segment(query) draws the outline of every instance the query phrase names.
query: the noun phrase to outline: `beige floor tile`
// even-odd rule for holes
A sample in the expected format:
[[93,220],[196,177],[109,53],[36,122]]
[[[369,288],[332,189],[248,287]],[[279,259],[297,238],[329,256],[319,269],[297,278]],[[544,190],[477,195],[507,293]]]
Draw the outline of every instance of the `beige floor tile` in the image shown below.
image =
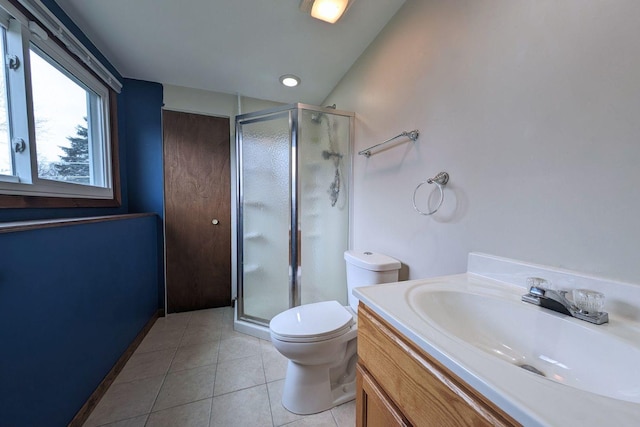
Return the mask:
[[135,353],[141,353],[176,348],[179,346],[182,337],[184,333],[184,329],[170,329],[168,330],[157,330],[149,332],[137,349]]
[[221,362],[260,354],[260,343],[258,338],[252,337],[247,335],[243,335],[228,339],[224,339],[220,341],[219,361]]
[[141,416],[103,425],[102,427],[144,427],[147,421],[148,415],[143,415]]
[[232,307],[227,307],[223,312],[223,319],[224,323],[228,324],[232,324],[234,320],[235,313],[235,309]]
[[98,426],[116,421],[125,420],[143,415],[150,412],[164,378],[163,376],[157,376],[140,380],[118,384],[112,384],[98,404],[84,425],[86,427]]
[[214,391],[214,396],[218,396],[227,393],[251,387],[265,383],[265,379],[261,356],[257,355],[218,363],[217,367]]
[[275,426],[279,426],[302,419],[304,416],[295,414],[288,411],[283,407],[281,402],[284,383],[284,380],[279,380],[267,384],[273,421]]
[[146,427],[207,427],[209,424],[211,405],[211,399],[207,399],[195,402],[184,405],[171,408],[156,412],[150,414],[147,422]]
[[172,372],[200,367],[217,363],[219,342],[205,342],[205,343],[187,346],[178,348],[170,368],[169,371]]
[[202,367],[183,371],[174,372],[167,375],[153,407],[153,411],[157,411],[212,397],[215,377],[216,365],[210,365]]
[[278,352],[269,340],[262,340],[233,331],[233,309],[222,308],[175,314],[159,319],[98,406],[85,425],[89,427],[108,424],[113,427],[174,426],[221,426],[265,426],[289,424],[293,426],[354,426],[356,405],[352,402],[322,413],[306,417],[290,413],[281,406],[281,397],[288,360]]
[[270,340],[259,339],[260,344],[261,348],[261,351],[268,351],[275,350],[275,348]]
[[121,383],[166,374],[176,351],[175,349],[163,350],[145,353],[137,353],[133,354],[113,383]]
[[326,411],[321,413],[306,416],[298,420],[288,424],[286,424],[286,427],[336,427],[336,423],[330,411]]
[[232,322],[230,323],[224,323],[222,327],[221,328],[221,340],[225,340],[233,338],[243,337],[247,337],[248,335],[238,332],[236,332],[233,328],[233,324]]
[[198,325],[189,326],[185,332],[180,343],[180,347],[191,345],[200,344],[208,342],[214,342],[220,340],[221,332],[221,327],[217,327]]
[[221,326],[223,322],[223,311],[220,309],[206,309],[192,312],[188,327],[199,325],[212,326]]
[[356,411],[356,407],[355,400],[351,401],[343,404],[333,408],[331,411],[338,427],[351,427],[355,426]]
[[191,317],[191,312],[187,312],[183,313],[175,313],[167,315],[168,316],[158,318],[154,324],[151,331],[159,331],[176,330],[185,329]]
[[288,359],[278,352],[273,345],[269,342],[261,340],[261,350],[266,381],[269,382],[284,379],[286,374],[288,363]]
[[237,426],[250,427],[272,427],[272,421],[267,390],[264,384],[213,398],[210,427],[233,427]]

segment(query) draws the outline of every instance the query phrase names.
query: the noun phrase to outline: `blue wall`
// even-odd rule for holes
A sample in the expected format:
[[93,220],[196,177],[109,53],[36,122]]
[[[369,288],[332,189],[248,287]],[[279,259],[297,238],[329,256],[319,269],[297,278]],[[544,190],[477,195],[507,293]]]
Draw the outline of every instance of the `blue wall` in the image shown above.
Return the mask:
[[124,100],[123,111],[126,116],[125,130],[127,141],[127,172],[129,208],[130,212],[154,212],[163,217],[163,163],[162,122],[163,88],[161,84],[129,79],[125,79],[123,90]]
[[134,212],[152,212],[154,216],[0,234],[0,426],[64,426],[72,419],[142,328],[163,303],[162,204],[162,128],[161,124],[162,86],[158,84],[124,79],[52,0],[42,1],[123,83],[123,91],[118,96],[118,129],[122,206],[118,208],[22,209],[0,209],[0,222],[110,215]]
[[[129,79],[125,79],[122,95],[123,101],[122,111],[126,118],[125,131],[127,141],[126,152],[127,171],[126,170],[129,213],[153,212],[163,219],[164,191],[162,123],[163,89],[161,84]],[[164,258],[163,223],[160,219],[157,224],[158,244],[158,299],[162,309],[164,306]]]
[[15,426],[64,426],[71,420],[157,309],[157,216],[145,217],[0,234],[0,341],[0,425]]

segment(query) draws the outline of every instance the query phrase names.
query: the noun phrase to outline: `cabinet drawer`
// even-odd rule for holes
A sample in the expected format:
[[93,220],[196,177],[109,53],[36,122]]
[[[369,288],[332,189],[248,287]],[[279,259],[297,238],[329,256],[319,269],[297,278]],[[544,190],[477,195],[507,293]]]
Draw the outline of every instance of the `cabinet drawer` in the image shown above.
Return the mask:
[[515,426],[520,425],[430,356],[414,345],[390,325],[361,303],[358,312],[358,349],[359,361],[413,426]]

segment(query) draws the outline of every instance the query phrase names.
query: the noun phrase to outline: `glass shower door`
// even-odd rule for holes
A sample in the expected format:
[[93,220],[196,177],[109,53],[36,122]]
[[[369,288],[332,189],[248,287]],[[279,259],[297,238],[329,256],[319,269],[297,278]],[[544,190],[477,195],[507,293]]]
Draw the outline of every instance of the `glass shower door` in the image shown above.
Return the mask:
[[301,252],[300,279],[301,303],[305,304],[319,301],[336,300],[347,305],[346,272],[343,255],[349,244],[350,139],[351,125],[350,117],[315,110],[303,109],[300,115],[299,162],[299,218],[301,234],[300,244]]
[[242,282],[242,294],[239,299],[240,308],[239,312],[243,317],[266,323],[275,315],[289,308],[290,252],[289,236],[291,211],[290,184],[291,157],[290,130],[290,112],[286,111],[245,121],[239,124],[240,139],[243,143],[238,146],[238,154],[241,159],[239,205],[241,210],[240,215],[239,232],[243,239],[239,255],[242,272],[239,278]]

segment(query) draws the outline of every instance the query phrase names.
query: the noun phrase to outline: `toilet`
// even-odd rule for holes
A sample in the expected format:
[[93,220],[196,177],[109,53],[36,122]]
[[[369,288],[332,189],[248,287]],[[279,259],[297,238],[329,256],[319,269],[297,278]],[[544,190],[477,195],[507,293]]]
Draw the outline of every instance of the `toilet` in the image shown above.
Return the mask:
[[285,311],[275,316],[270,323],[270,334],[273,345],[281,354],[289,359],[282,398],[282,405],[291,412],[305,415],[321,412],[351,400],[355,398],[355,367],[357,360],[357,311],[358,299],[351,294],[355,287],[372,285],[397,281],[400,262],[388,256],[379,253],[355,251],[345,251],[344,256],[346,263],[348,299],[349,306],[345,307],[336,301],[327,301],[302,305]]

